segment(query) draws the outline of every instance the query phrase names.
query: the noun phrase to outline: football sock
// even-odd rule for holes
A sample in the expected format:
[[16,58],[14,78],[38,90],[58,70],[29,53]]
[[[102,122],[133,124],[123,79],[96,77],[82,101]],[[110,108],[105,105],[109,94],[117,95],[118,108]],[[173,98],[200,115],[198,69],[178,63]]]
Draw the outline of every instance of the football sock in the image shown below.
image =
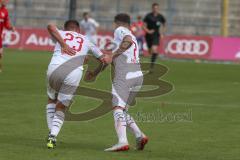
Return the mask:
[[52,126],[52,121],[54,116],[56,104],[54,103],[49,103],[48,105],[47,103],[46,110],[46,114],[47,122],[49,130],[51,130]]
[[60,111],[56,111],[54,115],[54,117],[52,121],[51,135],[55,136],[55,138],[58,134],[63,124],[65,116],[64,112]]
[[119,109],[115,109],[113,113],[115,124],[115,129],[118,137],[119,143],[128,143],[127,139],[126,130],[126,125],[127,127],[125,116],[123,112],[123,110]]
[[158,55],[158,53],[152,53],[151,60],[151,64],[150,68],[153,69],[154,65]]
[[132,117],[127,113],[125,113],[126,117],[126,120],[128,128],[133,132],[136,138],[141,137],[142,136],[142,132],[141,131],[135,122],[133,118],[134,117]]

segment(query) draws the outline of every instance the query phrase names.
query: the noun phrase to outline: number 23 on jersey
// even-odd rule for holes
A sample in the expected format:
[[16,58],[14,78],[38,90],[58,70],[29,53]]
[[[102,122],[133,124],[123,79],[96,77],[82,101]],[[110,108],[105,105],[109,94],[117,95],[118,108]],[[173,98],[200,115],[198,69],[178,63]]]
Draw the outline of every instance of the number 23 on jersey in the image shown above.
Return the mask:
[[64,42],[68,44],[69,46],[70,47],[76,51],[76,52],[80,52],[82,48],[82,46],[84,41],[82,37],[78,36],[74,36],[74,35],[70,33],[66,33],[65,35]]

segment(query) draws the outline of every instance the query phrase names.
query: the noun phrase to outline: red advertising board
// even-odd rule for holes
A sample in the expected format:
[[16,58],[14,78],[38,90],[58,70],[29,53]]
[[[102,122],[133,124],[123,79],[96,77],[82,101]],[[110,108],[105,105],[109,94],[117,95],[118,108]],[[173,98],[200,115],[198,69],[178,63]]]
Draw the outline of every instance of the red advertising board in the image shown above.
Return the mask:
[[[3,45],[4,45],[10,48],[28,49],[31,50],[37,50],[52,51],[54,46],[54,42],[53,41],[49,35],[46,29],[34,29],[22,28],[18,28],[16,32],[6,31],[6,29],[3,33]],[[98,36],[96,36],[97,41],[96,41],[98,46],[101,48],[104,48],[105,44],[113,40],[112,36],[110,32],[100,32]]]
[[[165,36],[161,41],[160,49],[160,53],[162,53],[166,56],[171,58],[198,59],[214,60],[231,61],[240,60],[240,38],[226,38],[222,37],[200,36],[182,36],[174,35],[172,36]],[[3,36],[3,45],[4,45],[10,48],[27,49],[34,50],[38,50],[53,51],[54,43],[48,34],[46,29],[18,28],[16,32],[4,31]],[[96,37],[96,41],[98,46],[102,49],[108,44],[113,41],[112,32],[105,32],[101,31]],[[145,52],[147,53],[146,43],[144,46]]]

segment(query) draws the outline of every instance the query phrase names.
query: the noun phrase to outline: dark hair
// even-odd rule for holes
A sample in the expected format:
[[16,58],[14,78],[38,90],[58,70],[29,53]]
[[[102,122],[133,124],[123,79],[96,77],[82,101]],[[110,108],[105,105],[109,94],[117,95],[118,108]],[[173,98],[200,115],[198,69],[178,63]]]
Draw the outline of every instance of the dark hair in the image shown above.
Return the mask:
[[142,17],[143,16],[139,15],[138,14],[137,19],[142,19]]
[[158,3],[153,3],[152,6],[152,8],[156,6],[160,6],[159,5]]
[[130,25],[131,22],[130,17],[128,14],[124,13],[119,13],[121,14],[117,14],[114,18],[114,22],[116,23],[120,23],[118,22],[128,24]]
[[73,24],[77,26],[75,27],[80,27],[79,22],[76,20],[67,20],[64,24],[64,29],[67,29],[68,28],[70,24]]
[[87,12],[83,12],[83,17],[84,17],[90,13]]

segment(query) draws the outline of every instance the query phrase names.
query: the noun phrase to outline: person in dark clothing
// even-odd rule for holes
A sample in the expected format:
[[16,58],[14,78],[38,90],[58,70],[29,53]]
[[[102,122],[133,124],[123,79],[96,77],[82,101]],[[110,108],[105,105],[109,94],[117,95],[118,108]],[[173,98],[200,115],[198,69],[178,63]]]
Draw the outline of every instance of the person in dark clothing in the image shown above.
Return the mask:
[[150,70],[152,70],[154,66],[154,64],[158,55],[158,48],[160,41],[160,40],[163,36],[166,29],[166,20],[164,16],[159,12],[159,4],[157,3],[153,3],[152,6],[152,12],[147,14],[144,19],[144,28],[146,32],[146,36],[145,37],[149,51],[149,52],[152,56],[151,57],[151,61]]

